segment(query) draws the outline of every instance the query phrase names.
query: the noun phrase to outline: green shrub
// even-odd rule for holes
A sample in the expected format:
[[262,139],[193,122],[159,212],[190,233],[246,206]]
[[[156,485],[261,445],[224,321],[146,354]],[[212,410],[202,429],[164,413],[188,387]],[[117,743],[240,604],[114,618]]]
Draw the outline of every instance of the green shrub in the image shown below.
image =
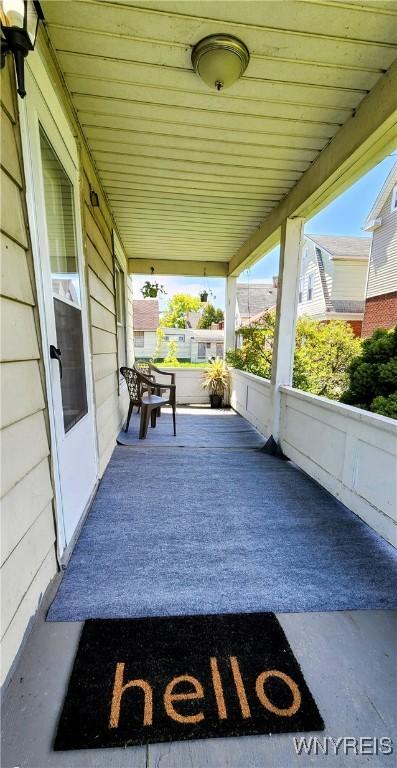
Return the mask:
[[348,387],[341,397],[342,402],[397,419],[397,326],[389,331],[385,329],[377,329],[370,338],[366,339],[362,342],[362,353],[353,359],[348,369],[349,381]]

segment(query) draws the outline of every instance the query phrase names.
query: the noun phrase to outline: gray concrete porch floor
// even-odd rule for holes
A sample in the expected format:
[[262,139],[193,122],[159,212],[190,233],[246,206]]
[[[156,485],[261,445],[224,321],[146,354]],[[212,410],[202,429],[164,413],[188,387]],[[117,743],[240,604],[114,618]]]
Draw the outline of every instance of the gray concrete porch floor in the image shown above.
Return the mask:
[[376,610],[277,614],[325,722],[325,731],[315,736],[394,738],[394,755],[356,756],[352,750],[346,756],[341,749],[338,754],[296,755],[293,734],[190,741],[117,749],[53,752],[52,745],[82,627],[80,622],[45,622],[45,614],[59,584],[59,575],[47,591],[11,680],[3,695],[2,716],[2,768],[171,768],[290,768],[324,764],[328,766],[394,766],[396,762],[397,738],[397,643],[397,611]]

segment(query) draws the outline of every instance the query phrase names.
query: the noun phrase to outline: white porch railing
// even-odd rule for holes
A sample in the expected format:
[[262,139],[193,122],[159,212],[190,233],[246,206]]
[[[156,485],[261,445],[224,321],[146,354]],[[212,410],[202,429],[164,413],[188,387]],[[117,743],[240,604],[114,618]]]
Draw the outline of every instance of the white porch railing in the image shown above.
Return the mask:
[[[382,536],[396,546],[397,538],[397,425],[394,420],[281,385],[281,408],[280,441],[283,453],[333,494]],[[265,436],[270,436],[272,416],[271,382],[254,375],[233,369],[232,374],[231,405]]]
[[272,390],[271,382],[263,378],[250,373],[244,372],[233,368],[231,372],[232,384],[230,394],[230,404],[237,412],[243,416],[265,436],[267,437],[271,434],[272,412],[272,404],[271,400]]
[[[202,388],[201,383],[204,371],[204,368],[178,368],[166,367],[162,364],[158,364],[162,369],[172,372],[176,375],[176,384],[177,404],[181,405],[186,404],[202,404],[209,403],[209,399],[208,392]],[[156,380],[161,381],[161,376],[156,375]],[[169,377],[163,381],[169,384]]]

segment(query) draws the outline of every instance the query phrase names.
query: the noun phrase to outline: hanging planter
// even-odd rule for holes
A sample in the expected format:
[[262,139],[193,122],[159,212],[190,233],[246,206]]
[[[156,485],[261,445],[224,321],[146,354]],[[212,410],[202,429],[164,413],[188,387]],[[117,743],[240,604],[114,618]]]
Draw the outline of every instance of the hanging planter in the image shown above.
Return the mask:
[[208,299],[208,293],[205,289],[204,291],[201,291],[199,295],[202,303],[206,303]]
[[151,283],[150,281],[146,281],[141,289],[141,292],[144,298],[157,298],[159,294],[166,294],[166,292],[163,285],[161,285],[156,282]]

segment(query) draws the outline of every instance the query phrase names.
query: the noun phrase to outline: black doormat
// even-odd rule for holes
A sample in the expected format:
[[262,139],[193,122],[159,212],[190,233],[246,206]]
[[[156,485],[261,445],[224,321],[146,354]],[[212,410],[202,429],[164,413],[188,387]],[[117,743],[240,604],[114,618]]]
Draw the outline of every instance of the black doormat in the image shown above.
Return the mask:
[[324,724],[279,622],[272,613],[168,617],[121,620],[89,620],[84,625],[54,745],[54,750],[112,747],[203,738],[323,730]]

